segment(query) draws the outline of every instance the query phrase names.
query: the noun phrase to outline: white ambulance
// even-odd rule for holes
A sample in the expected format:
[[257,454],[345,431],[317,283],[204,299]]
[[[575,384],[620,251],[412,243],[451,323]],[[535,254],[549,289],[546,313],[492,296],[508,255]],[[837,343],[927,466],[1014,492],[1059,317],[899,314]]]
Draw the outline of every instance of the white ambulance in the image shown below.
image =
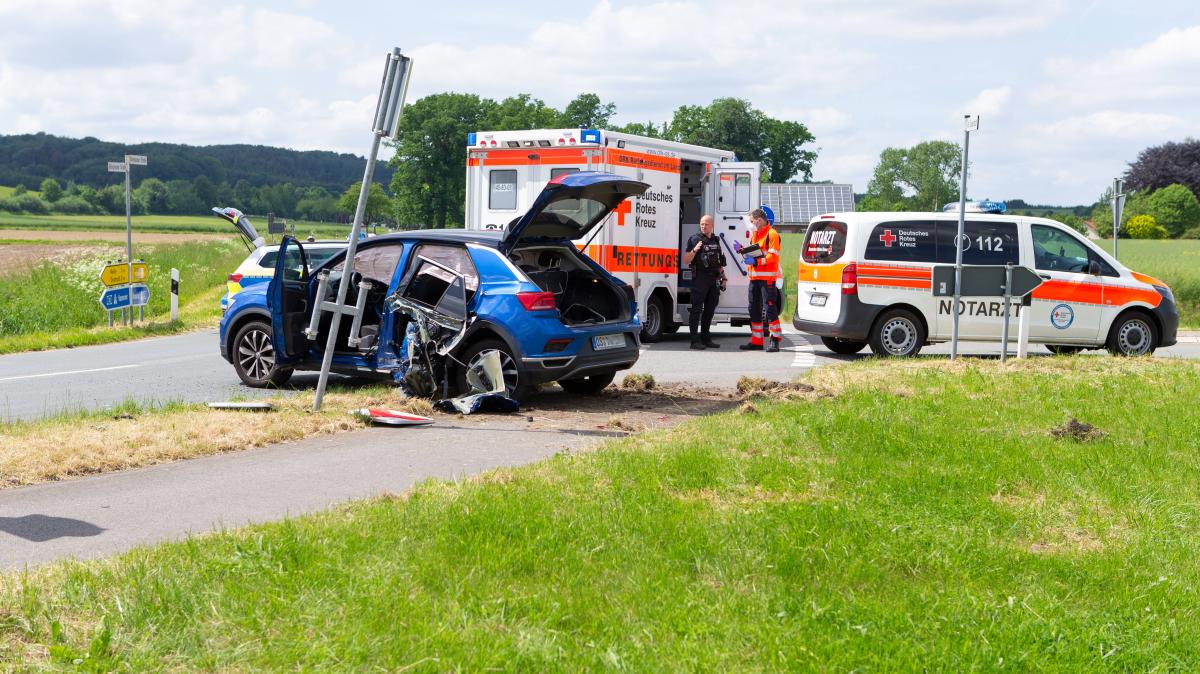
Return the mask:
[[[829,350],[844,354],[856,353],[869,345],[876,355],[915,356],[924,345],[951,339],[953,298],[932,295],[932,269],[936,264],[954,264],[958,213],[894,213],[862,212],[820,215],[809,223],[798,265],[797,305],[792,324],[799,330],[820,336]],[[1015,318],[1028,311],[1029,341],[1043,343],[1054,353],[1073,353],[1090,348],[1106,347],[1117,354],[1140,355],[1175,343],[1179,318],[1172,291],[1161,280],[1129,270],[1087,239],[1059,222],[1040,218],[968,213],[965,220],[964,265],[1022,265],[1035,270],[1044,281],[1032,294],[1030,306],[1013,305],[1009,316]],[[960,339],[999,341],[1005,316],[1002,297],[964,297],[960,312]]]
[[673,332],[688,321],[690,269],[680,264],[682,249],[688,238],[699,231],[699,218],[711,213],[727,259],[728,288],[722,295],[715,317],[739,325],[748,322],[748,270],[734,250],[734,241],[749,244],[746,223],[749,212],[760,205],[760,163],[740,161],[729,151],[595,129],[541,129],[520,131],[476,132],[468,135],[466,179],[466,229],[502,229],[525,212],[550,179],[573,171],[605,171],[647,182],[651,187],[640,197],[630,199],[575,243],[597,263],[635,288],[643,326],[642,339],[650,343],[667,333]]

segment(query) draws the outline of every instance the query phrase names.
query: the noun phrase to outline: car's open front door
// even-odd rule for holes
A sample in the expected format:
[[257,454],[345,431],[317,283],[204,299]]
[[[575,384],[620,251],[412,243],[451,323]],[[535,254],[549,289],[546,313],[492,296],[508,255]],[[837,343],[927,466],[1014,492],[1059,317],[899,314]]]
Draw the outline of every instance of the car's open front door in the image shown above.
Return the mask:
[[707,212],[714,214],[714,233],[719,237],[728,260],[726,271],[728,286],[725,292],[721,293],[718,310],[722,313],[748,313],[748,270],[739,255],[734,252],[734,241],[741,241],[742,245],[748,245],[750,241],[747,231],[749,213],[760,206],[760,185],[761,165],[757,162],[722,162],[712,164],[707,188],[709,205]]
[[271,312],[276,356],[277,363],[289,363],[300,359],[307,350],[307,342],[303,331],[310,319],[309,272],[306,255],[302,246],[293,237],[284,237],[280,245],[274,275],[267,292],[267,303]]

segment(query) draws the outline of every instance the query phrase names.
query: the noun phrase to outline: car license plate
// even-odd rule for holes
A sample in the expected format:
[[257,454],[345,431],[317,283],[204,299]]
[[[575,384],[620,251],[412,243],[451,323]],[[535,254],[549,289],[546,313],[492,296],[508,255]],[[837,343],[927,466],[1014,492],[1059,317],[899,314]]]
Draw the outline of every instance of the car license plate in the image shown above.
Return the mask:
[[821,307],[825,306],[828,298],[828,294],[814,294],[810,296],[810,305],[815,306]]
[[615,334],[611,335],[606,335],[596,336],[592,338],[593,346],[594,350],[599,351],[624,347],[625,343],[625,334]]

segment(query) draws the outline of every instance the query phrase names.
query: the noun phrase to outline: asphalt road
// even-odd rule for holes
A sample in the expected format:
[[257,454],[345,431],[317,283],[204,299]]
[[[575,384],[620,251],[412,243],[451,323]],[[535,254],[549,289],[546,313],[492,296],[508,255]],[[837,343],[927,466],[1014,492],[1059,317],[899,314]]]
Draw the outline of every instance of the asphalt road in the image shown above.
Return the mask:
[[[172,401],[200,402],[269,396],[276,393],[243,387],[230,364],[220,358],[216,330],[115,344],[0,356],[0,421],[35,419],[65,411],[105,409],[128,399],[146,403],[160,403]],[[686,330],[657,344],[644,346],[642,357],[631,372],[650,373],[659,381],[732,388],[742,374],[778,379],[793,377],[814,366],[856,359],[863,356],[838,356],[826,350],[817,339],[788,330],[781,353],[740,352],[736,346],[748,339],[747,328],[716,327],[713,334],[723,349],[690,351]],[[1158,356],[1200,358],[1200,343],[1190,342],[1159,350]],[[314,373],[301,373],[289,382],[288,389],[299,394],[310,394],[318,379]],[[997,355],[999,350],[996,344],[964,343],[962,353],[974,355]],[[943,344],[922,351],[928,354],[949,354],[949,345]],[[1045,348],[1033,345],[1030,353],[1046,355]],[[335,381],[350,381],[336,376]]]

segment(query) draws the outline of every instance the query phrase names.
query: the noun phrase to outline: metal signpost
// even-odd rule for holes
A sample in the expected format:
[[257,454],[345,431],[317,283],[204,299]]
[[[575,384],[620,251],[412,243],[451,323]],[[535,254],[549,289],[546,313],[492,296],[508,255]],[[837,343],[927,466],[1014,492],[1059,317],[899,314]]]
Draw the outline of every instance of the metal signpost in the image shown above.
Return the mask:
[[[1030,293],[1045,281],[1034,270],[1024,266],[1004,265],[974,265],[965,267],[960,264],[955,266],[941,265],[933,267],[932,286],[934,296],[944,296],[953,295],[956,299],[954,311],[957,318],[959,298],[963,296],[974,297],[1004,297],[1004,323],[1002,340],[1001,361],[1006,361],[1009,338],[1009,319],[1012,297],[1021,298],[1023,306],[1029,306]],[[1018,356],[1023,357],[1023,344],[1027,337],[1027,330],[1023,329],[1018,346]],[[1021,311],[1021,320],[1024,325],[1026,311]]]
[[[313,410],[318,411],[321,407],[339,331],[342,315],[349,314],[355,317],[355,324],[361,323],[362,304],[367,290],[360,287],[358,306],[346,306],[345,301],[353,270],[353,264],[380,144],[384,137],[395,138],[411,71],[411,59],[402,55],[400,48],[394,48],[386,57],[384,74],[381,83],[372,130],[373,138],[364,173],[343,267],[342,280],[338,285],[336,301],[332,303],[325,301],[324,295],[326,287],[325,279],[320,283],[311,321],[317,323],[321,312],[328,311],[332,316],[314,401]],[[316,339],[316,331],[307,331],[310,339]],[[357,336],[352,329],[351,340]]]
[[1113,225],[1113,256],[1116,260],[1118,253],[1118,241],[1122,215],[1123,215],[1123,207],[1127,196],[1123,192],[1123,180],[1115,177],[1113,185],[1113,198],[1112,203]]
[[[126,260],[127,268],[126,284],[128,288],[127,296],[133,296],[133,280],[134,276],[132,250],[131,197],[131,166],[136,165],[147,165],[147,157],[142,155],[130,155],[126,154],[123,162],[108,162],[108,172],[120,172],[125,174],[125,208],[127,231],[127,255]],[[128,311],[127,316],[123,322],[129,325],[133,320],[132,305],[128,304],[122,306],[123,313]],[[139,308],[139,319],[144,319],[144,303]]]
[[952,311],[952,321],[951,360],[956,359],[958,350],[959,327],[960,315],[962,304],[961,296],[957,291],[961,284],[961,277],[963,244],[966,240],[965,233],[965,206],[967,187],[968,154],[970,131],[979,129],[979,116],[964,115],[964,140],[961,159],[960,199],[958,213],[958,222],[955,240],[956,255],[955,260],[955,292]]

